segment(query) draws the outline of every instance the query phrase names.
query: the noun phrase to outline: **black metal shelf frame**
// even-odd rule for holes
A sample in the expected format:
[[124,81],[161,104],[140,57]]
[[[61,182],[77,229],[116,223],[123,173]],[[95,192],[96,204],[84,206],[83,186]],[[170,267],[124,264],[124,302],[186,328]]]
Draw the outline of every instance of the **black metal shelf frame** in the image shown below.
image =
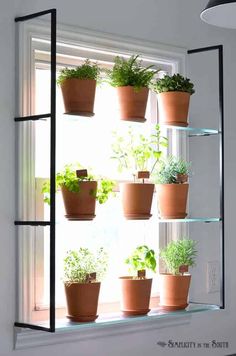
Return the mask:
[[13,120],[17,122],[23,122],[33,120],[33,121],[48,118],[50,118],[50,221],[15,221],[15,225],[46,226],[50,226],[50,295],[49,328],[37,325],[17,322],[15,322],[15,326],[20,327],[51,332],[55,332],[55,208],[56,190],[55,186],[56,156],[56,21],[56,9],[50,9],[48,10],[16,18],[14,22],[23,22],[46,15],[51,15],[51,79],[50,102],[50,113],[39,115],[34,115],[22,117],[17,117]]
[[225,309],[225,220],[224,197],[224,136],[224,81],[223,58],[223,45],[215,45],[217,46],[212,46],[194,49],[188,51],[189,55],[211,51],[218,51],[218,70],[219,92],[219,163],[220,185],[220,206],[221,228],[221,238],[220,242],[221,258],[221,281],[220,296],[221,300],[220,305],[220,309]]
[[[35,121],[47,118],[50,118],[50,202],[50,221],[15,221],[15,225],[36,226],[50,226],[50,312],[49,327],[32,324],[17,322],[15,322],[15,326],[25,328],[50,332],[55,332],[55,246],[55,225],[56,191],[55,187],[56,169],[56,9],[50,9],[48,10],[16,18],[14,22],[23,22],[49,14],[51,15],[51,88],[50,113],[20,117],[15,117],[15,122]],[[219,61],[219,110],[220,114],[219,123],[220,147],[220,210],[221,214],[220,218],[221,226],[221,251],[222,255],[221,282],[221,303],[220,308],[225,309],[225,271],[224,266],[225,262],[224,249],[224,133],[224,108],[223,85],[223,45],[218,46],[214,46],[190,50],[186,53],[191,54],[215,50],[218,51]]]

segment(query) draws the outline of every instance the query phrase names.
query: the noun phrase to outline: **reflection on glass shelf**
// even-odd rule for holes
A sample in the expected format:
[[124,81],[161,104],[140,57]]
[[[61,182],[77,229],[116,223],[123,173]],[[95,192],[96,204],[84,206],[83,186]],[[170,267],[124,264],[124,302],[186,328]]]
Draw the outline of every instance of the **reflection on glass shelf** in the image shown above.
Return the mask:
[[220,131],[215,129],[201,128],[185,127],[181,126],[177,126],[163,125],[165,127],[174,130],[174,129],[177,130],[185,131],[187,133],[189,137],[194,136],[203,136],[216,135],[220,133]]
[[204,222],[206,223],[217,222],[221,221],[221,218],[214,218],[216,217],[208,218],[203,217],[201,218],[194,218],[188,217],[190,218],[178,219],[158,219],[159,223],[177,222],[182,222],[186,223],[193,222]]
[[107,326],[117,324],[126,324],[134,322],[142,322],[155,320],[159,319],[163,319],[169,317],[187,316],[193,313],[199,312],[220,310],[220,306],[205,304],[191,304],[184,310],[177,311],[171,312],[166,312],[159,309],[153,309],[149,314],[145,316],[128,317],[123,317],[121,313],[108,314],[104,314],[99,316],[95,322],[83,323],[79,323],[71,322],[67,319],[56,319],[56,330],[61,331],[71,329],[77,329],[90,328],[102,326]]

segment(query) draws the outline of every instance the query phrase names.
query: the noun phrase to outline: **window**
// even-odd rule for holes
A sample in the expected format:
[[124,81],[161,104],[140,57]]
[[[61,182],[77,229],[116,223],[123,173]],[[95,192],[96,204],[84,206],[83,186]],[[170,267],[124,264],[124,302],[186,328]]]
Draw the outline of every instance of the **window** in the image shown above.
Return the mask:
[[[96,219],[91,222],[68,222],[64,217],[64,210],[61,194],[57,194],[56,261],[57,280],[56,289],[57,318],[65,318],[65,300],[62,280],[63,270],[63,259],[67,250],[76,249],[81,246],[91,248],[103,246],[109,253],[109,268],[106,279],[102,283],[99,309],[101,314],[119,312],[119,288],[118,277],[127,273],[124,260],[134,248],[141,244],[146,243],[157,251],[159,243],[164,244],[166,239],[165,227],[159,235],[159,226],[155,217],[157,213],[154,199],[152,210],[153,218],[148,221],[127,221],[123,219],[118,190],[115,197],[111,199],[104,206],[97,204]],[[122,123],[118,118],[118,111],[114,89],[105,84],[97,88],[95,108],[96,115],[92,118],[74,117],[64,115],[61,93],[58,88],[57,98],[57,171],[68,163],[80,162],[85,167],[92,167],[93,171],[116,180],[128,180],[127,176],[119,176],[114,161],[110,159],[111,155],[112,133],[114,129],[123,135],[127,134],[127,127],[131,125],[135,133],[152,131],[156,123],[157,111],[155,94],[150,93],[147,111],[147,121],[146,125]],[[47,228],[22,228],[22,235],[31,234],[30,244],[24,237],[19,243],[21,253],[26,256],[25,263],[19,267],[19,280],[21,295],[19,310],[21,319],[30,322],[48,321],[49,287],[49,243],[49,232]],[[22,160],[21,175],[27,176],[28,189],[22,184],[20,194],[27,194],[27,204],[19,207],[19,213],[24,219],[39,220],[48,220],[48,206],[43,202],[42,185],[49,176],[49,127],[47,119],[36,122],[26,123],[20,135]],[[32,114],[44,113],[49,111],[49,101],[50,77],[48,41],[37,36],[32,36],[31,77],[28,94],[22,93]],[[59,38],[57,59],[58,69],[65,66],[75,66],[79,64],[86,58],[97,61],[103,66],[107,68],[111,67],[115,55],[129,56],[131,51],[122,46],[118,49],[104,46],[98,47],[95,42],[85,46],[79,41],[63,41]],[[153,64],[168,73],[174,73],[179,66],[175,56],[157,54],[150,54],[144,50],[142,56],[144,64]],[[172,153],[179,149],[179,137],[175,133],[170,137]],[[152,294],[154,304],[158,294],[158,288],[154,280]],[[24,165],[24,160],[29,161],[30,165]],[[143,52],[136,48],[133,53]]]

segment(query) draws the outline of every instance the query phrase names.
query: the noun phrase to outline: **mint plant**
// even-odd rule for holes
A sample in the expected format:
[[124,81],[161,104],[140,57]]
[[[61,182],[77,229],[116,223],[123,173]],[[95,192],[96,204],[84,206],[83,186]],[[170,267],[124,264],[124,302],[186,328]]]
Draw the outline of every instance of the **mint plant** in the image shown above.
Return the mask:
[[[76,170],[81,169],[81,165],[79,163],[75,164],[68,164],[64,166],[64,169],[56,174],[56,191],[59,191],[60,187],[63,186],[67,188],[71,192],[75,192],[80,193],[80,182],[85,181],[98,181],[98,185],[97,192],[91,192],[92,196],[94,193],[97,200],[100,204],[104,204],[112,193],[115,186],[115,182],[111,180],[93,176],[95,175],[89,174],[86,176],[77,177]],[[44,202],[50,204],[50,182],[46,181],[43,186],[42,191],[44,194]]]
[[88,248],[82,248],[82,247],[78,250],[72,250],[68,251],[64,260],[64,283],[68,284],[75,283],[87,283],[87,276],[92,273],[96,273],[96,281],[101,281],[106,273],[108,265],[108,255],[106,251],[102,247],[98,249],[95,253],[91,252]]
[[89,79],[96,80],[96,81],[100,79],[100,74],[101,70],[98,65],[97,63],[93,63],[88,59],[86,59],[83,64],[75,68],[71,69],[67,68],[63,68],[60,72],[59,76],[57,80],[57,84],[61,85],[66,79],[76,78],[79,79]]
[[195,90],[194,89],[194,85],[190,80],[189,78],[186,78],[179,74],[174,74],[173,76],[165,75],[162,79],[158,79],[152,86],[152,88],[156,93],[171,92],[175,91],[186,92],[190,94],[190,95],[194,94]]
[[196,241],[189,239],[184,239],[180,240],[174,241],[171,242],[164,248],[160,251],[160,258],[162,259],[166,266],[169,272],[174,275],[179,275],[181,274],[180,269],[181,266],[188,266],[190,267],[195,265],[196,256],[197,254],[196,245]]
[[130,86],[134,87],[135,91],[139,91],[143,87],[149,87],[150,83],[154,76],[158,71],[151,68],[155,67],[152,65],[145,67],[142,66],[142,62],[139,58],[139,55],[133,55],[128,59],[121,57],[117,56],[115,59],[113,68],[111,70],[107,70],[107,80],[110,85],[114,87]]
[[154,272],[156,271],[156,260],[155,253],[153,249],[149,249],[147,245],[141,245],[143,246],[138,246],[133,252],[125,261],[125,263],[129,265],[129,269],[134,273],[140,271],[146,270],[150,270]]

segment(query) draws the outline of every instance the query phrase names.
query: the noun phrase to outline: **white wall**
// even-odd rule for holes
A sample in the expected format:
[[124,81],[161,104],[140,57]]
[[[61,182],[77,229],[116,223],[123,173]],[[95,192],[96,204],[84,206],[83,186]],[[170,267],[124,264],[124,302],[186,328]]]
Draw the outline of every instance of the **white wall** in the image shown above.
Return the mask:
[[[14,0],[8,1],[0,0],[0,42],[1,54],[0,61],[1,65],[0,86],[0,149],[1,175],[0,224],[1,228],[0,249],[0,355],[9,356],[13,354],[13,324],[15,317],[15,239],[13,222],[15,205],[14,200],[15,181],[14,126],[14,81],[15,77],[14,66],[15,45],[14,32],[14,17],[47,8],[56,7],[58,11],[58,21],[63,23],[77,25],[81,27],[153,41],[191,48],[202,46],[222,43],[225,47],[225,131],[226,147],[225,151],[226,165],[226,287],[227,309],[221,312],[200,314],[192,317],[191,325],[160,330],[153,329],[149,332],[132,334],[127,336],[108,337],[86,342],[66,344],[21,351],[16,354],[27,356],[49,355],[54,354],[61,355],[95,355],[99,356],[138,355],[142,356],[167,355],[224,355],[236,352],[236,309],[235,305],[236,287],[234,272],[236,267],[235,252],[236,248],[234,206],[236,198],[235,184],[236,164],[231,152],[235,153],[236,145],[236,122],[234,113],[236,112],[236,73],[235,69],[236,57],[236,50],[235,31],[214,28],[202,23],[199,18],[199,12],[205,6],[206,0],[121,0],[117,1],[107,0],[56,0],[52,1],[46,0]],[[156,345],[157,341],[169,339],[207,342],[213,339],[221,341],[229,341],[230,347],[229,351],[219,350],[181,350],[161,349]]]

